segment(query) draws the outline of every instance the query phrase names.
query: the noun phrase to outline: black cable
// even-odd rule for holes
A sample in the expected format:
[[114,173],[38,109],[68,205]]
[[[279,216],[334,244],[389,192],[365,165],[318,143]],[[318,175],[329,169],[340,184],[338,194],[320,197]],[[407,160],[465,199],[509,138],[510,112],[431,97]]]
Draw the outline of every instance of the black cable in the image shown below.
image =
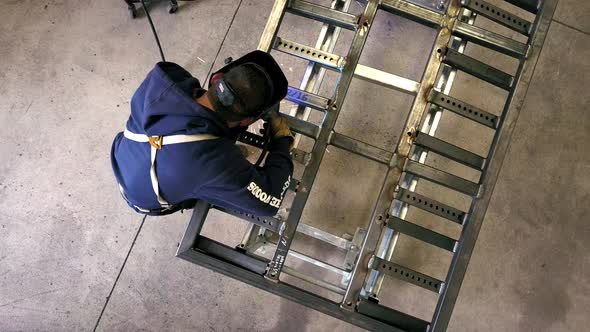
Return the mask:
[[141,0],[142,5],[144,10],[145,10],[150,26],[156,41],[163,62],[165,62],[166,61],[164,55],[159,39],[158,35],[156,31],[150,15],[146,5],[145,4],[144,0]]
[[230,22],[223,38],[218,49],[213,61],[206,76],[204,81],[202,82],[208,82],[209,78],[209,74],[210,75],[219,55],[225,41],[227,37],[235,19],[238,12],[242,3],[242,0],[238,3],[238,4]]

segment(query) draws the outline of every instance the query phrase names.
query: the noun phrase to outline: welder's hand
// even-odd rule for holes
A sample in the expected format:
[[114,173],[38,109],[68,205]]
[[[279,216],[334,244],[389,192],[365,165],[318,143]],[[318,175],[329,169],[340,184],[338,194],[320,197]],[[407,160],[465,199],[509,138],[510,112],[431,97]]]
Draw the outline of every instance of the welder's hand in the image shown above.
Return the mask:
[[287,120],[276,112],[272,112],[270,115],[270,124],[272,137],[276,139],[283,137],[294,137],[287,123]]

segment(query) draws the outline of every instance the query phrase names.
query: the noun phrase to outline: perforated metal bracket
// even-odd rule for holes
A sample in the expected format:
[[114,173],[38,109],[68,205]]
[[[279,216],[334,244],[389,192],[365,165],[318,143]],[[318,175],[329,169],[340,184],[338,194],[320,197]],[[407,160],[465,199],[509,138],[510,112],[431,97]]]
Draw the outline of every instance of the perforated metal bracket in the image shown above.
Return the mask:
[[444,282],[435,278],[429,276],[392,262],[386,261],[378,257],[373,256],[370,262],[370,268],[377,270],[385,274],[410,283],[434,292],[439,293],[443,287]]

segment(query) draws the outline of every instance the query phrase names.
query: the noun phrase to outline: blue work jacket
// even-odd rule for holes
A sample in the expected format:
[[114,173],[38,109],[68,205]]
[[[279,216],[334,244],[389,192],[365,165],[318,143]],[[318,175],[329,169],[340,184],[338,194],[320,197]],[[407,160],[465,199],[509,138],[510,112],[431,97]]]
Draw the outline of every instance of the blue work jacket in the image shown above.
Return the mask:
[[[134,94],[131,101],[131,113],[125,128],[132,133],[154,136],[208,134],[219,138],[211,140],[165,145],[158,151],[155,164],[160,194],[168,203],[177,204],[196,199],[204,200],[218,206],[262,216],[270,216],[276,214],[290,181],[293,170],[293,164],[289,152],[290,138],[285,137],[271,140],[268,148],[269,152],[263,167],[256,167],[246,160],[235,143],[239,128],[230,129],[225,121],[215,112],[197,103],[194,98],[204,93],[198,80],[179,65],[168,62],[160,62],[150,72]],[[161,208],[150,179],[150,144],[132,141],[119,132],[112,145],[111,160],[116,179],[123,191],[130,206],[148,210]]]

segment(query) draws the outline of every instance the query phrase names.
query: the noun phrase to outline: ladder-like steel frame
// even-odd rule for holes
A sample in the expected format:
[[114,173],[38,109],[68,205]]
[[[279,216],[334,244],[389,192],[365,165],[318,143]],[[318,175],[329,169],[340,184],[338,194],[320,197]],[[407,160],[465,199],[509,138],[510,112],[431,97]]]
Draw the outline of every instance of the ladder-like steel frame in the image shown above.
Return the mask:
[[[177,256],[369,330],[384,331],[444,331],[448,324],[522,105],[558,0],[505,0],[510,3],[534,14],[535,20],[530,22],[482,0],[365,0],[364,12],[357,16],[347,12],[351,0],[334,0],[330,8],[301,0],[276,0],[259,44],[259,49],[269,52],[273,49],[310,61],[299,89],[291,86],[286,99],[298,105],[287,117],[293,132],[315,139],[312,152],[294,150],[294,159],[306,165],[301,180],[293,180],[290,189],[296,193],[287,217],[259,217],[211,206],[205,202],[197,203],[177,252]],[[352,240],[336,236],[299,222],[326,149],[331,145],[389,166],[367,229],[359,229]],[[334,128],[351,81],[354,77],[416,96],[403,131],[394,153],[335,132]],[[415,21],[438,30],[421,82],[417,82],[359,64],[358,60],[378,10],[383,10]],[[394,277],[440,294],[432,320],[426,321],[379,304],[378,298],[384,276]],[[398,235],[404,234],[452,253],[452,260],[445,280],[440,280],[391,262]],[[487,155],[483,157],[434,137],[443,111],[449,111],[496,131]],[[507,91],[508,96],[502,113],[497,116],[448,95],[457,71],[464,72]],[[199,234],[211,207],[252,223],[240,246],[232,248]],[[296,231],[348,251],[344,269],[289,249]],[[286,12],[325,23],[314,48],[276,36]],[[518,59],[519,65],[514,77],[462,53],[468,41]],[[462,226],[461,237],[454,239],[417,225],[405,219],[409,206],[421,209]],[[420,178],[472,197],[468,212],[413,192]],[[477,183],[424,164],[430,151],[476,170],[481,174]],[[284,264],[288,255],[342,276],[342,283],[338,285],[311,277]],[[528,37],[527,43],[523,43],[472,25],[478,14]],[[282,272],[342,296],[342,300],[337,302],[279,280]],[[317,94],[326,70],[337,71],[339,76],[334,93],[329,99]],[[341,29],[354,31],[351,47],[345,57],[332,52]],[[255,134],[245,134],[239,141],[262,148],[264,141]],[[313,110],[325,113],[323,121],[319,126],[306,121]],[[271,261],[256,254],[261,245],[275,250]],[[269,234],[279,236],[275,244],[268,244]]]

